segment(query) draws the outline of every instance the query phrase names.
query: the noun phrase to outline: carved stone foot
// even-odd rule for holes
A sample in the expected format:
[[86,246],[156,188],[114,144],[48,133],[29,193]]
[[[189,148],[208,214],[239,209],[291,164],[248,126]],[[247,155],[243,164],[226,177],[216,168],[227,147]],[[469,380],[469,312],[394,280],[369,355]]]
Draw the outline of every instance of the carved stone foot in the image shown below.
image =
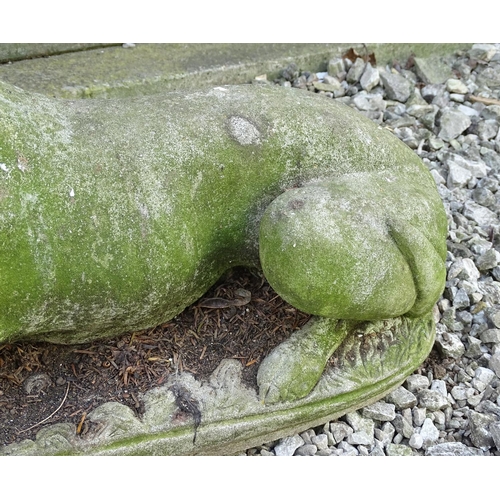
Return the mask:
[[260,399],[266,403],[275,403],[281,401],[292,401],[307,396],[319,380],[331,355],[344,339],[349,331],[349,325],[354,322],[339,321],[335,319],[314,317],[300,330],[294,333],[290,338],[279,345],[264,359],[259,368],[257,379]]

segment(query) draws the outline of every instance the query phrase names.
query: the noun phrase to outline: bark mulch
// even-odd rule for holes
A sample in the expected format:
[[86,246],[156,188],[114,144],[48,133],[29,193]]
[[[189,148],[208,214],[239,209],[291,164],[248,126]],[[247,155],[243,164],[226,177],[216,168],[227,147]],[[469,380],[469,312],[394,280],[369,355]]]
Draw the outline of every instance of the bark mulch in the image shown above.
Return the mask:
[[142,331],[127,333],[120,337],[78,345],[64,346],[45,343],[13,343],[0,346],[0,446],[33,438],[42,427],[60,422],[74,422],[78,434],[84,434],[88,429],[87,414],[104,402],[115,401],[129,406],[139,416],[144,412],[140,396],[150,389],[165,383],[169,375],[177,370],[190,372],[200,379],[207,379],[223,358],[239,359],[243,367],[243,381],[250,386],[256,388],[256,374],[260,362],[273,348],[306,323],[309,316],[295,309],[281,299],[262,276],[253,271],[237,268],[232,270],[202,298],[178,316],[157,327]]

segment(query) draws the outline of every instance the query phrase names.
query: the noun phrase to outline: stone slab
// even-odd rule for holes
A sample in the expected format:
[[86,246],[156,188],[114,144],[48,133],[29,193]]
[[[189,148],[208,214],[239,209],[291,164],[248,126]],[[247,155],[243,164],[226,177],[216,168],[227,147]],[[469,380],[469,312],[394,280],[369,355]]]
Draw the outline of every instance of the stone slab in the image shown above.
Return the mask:
[[375,52],[379,65],[394,60],[406,60],[412,53],[421,57],[436,53],[447,54],[461,48],[470,47],[470,44],[373,44],[366,47],[359,43],[331,44],[138,44],[130,49],[121,46],[91,47],[81,44],[0,44],[0,62],[10,60],[12,64],[0,64],[0,80],[20,87],[26,90],[38,92],[51,96],[67,98],[123,97],[129,95],[141,95],[170,90],[198,88],[202,86],[247,83],[259,75],[266,74],[271,81],[278,76],[280,70],[292,62],[309,71],[326,71],[329,59],[344,54],[349,48],[355,48],[359,54]]
[[14,61],[44,57],[71,52],[75,52],[107,47],[122,44],[88,43],[8,43],[0,44],[0,64],[2,64]]

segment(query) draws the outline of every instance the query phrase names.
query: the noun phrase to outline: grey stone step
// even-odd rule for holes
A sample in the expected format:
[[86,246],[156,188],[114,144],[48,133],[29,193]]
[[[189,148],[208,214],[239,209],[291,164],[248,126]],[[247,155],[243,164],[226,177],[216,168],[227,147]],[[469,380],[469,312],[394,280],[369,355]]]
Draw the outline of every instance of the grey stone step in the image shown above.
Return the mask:
[[[67,98],[93,97],[123,97],[129,95],[142,95],[178,89],[192,89],[213,85],[249,83],[259,74],[266,74],[269,80],[276,78],[281,70],[292,62],[309,71],[326,71],[329,59],[342,54],[352,47],[359,53],[365,53],[364,45],[357,43],[339,44],[139,44],[126,49],[121,44],[114,46],[103,46],[106,44],[0,44],[0,80],[29,90],[51,96]],[[471,44],[375,44],[366,46],[366,53],[375,52],[379,64],[395,59],[404,61],[412,53],[420,57],[432,54],[447,54]]]
[[32,44],[28,43],[7,43],[5,44],[0,44],[0,64],[6,63],[14,61],[44,57],[70,52],[74,52],[122,44],[84,43],[36,43]]

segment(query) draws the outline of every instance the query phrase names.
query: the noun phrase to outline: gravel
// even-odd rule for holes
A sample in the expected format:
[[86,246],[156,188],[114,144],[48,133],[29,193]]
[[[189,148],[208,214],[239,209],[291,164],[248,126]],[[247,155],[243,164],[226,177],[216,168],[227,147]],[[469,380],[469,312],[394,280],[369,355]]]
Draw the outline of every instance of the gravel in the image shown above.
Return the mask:
[[259,79],[259,84],[274,84],[316,92],[345,103],[392,132],[418,154],[431,171],[447,212],[449,225],[446,288],[437,305],[437,332],[435,346],[428,360],[397,389],[378,402],[319,427],[245,451],[245,455],[394,456],[424,455],[431,456],[500,456],[500,447],[500,127],[500,44],[474,44],[471,49],[442,58],[424,59],[414,58],[385,67],[367,63],[360,57],[355,62],[337,57],[328,63],[328,73],[314,73],[300,70],[291,63],[274,83]]

